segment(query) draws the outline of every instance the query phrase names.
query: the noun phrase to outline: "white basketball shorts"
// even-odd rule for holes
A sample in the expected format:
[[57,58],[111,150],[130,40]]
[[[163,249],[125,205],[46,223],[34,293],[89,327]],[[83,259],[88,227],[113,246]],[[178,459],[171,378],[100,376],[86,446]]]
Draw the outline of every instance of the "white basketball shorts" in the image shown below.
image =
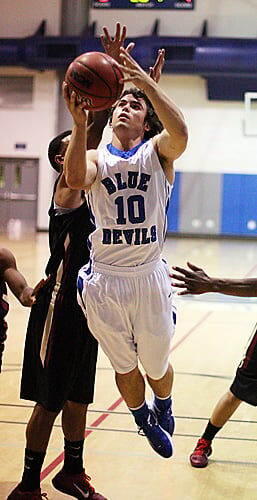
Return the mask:
[[172,294],[170,272],[168,265],[162,260],[158,260],[136,267],[120,267],[90,262],[79,271],[78,282],[78,301],[87,318],[89,329],[99,342],[103,350],[109,359],[115,371],[122,374],[132,371],[137,365],[139,359],[146,373],[150,378],[158,380],[163,377],[167,370],[171,344],[175,326],[176,316],[172,301]]

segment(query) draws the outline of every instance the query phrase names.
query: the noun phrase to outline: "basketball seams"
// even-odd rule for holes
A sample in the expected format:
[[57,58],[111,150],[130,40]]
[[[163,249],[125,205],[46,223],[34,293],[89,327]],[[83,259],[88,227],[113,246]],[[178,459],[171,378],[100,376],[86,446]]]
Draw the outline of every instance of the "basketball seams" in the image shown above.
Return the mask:
[[[104,96],[96,94],[91,93],[87,91],[87,95],[90,97],[92,97],[104,99],[108,100],[113,99],[113,96]],[[73,83],[74,82],[68,79],[70,78],[66,77],[67,84],[74,88],[74,90],[78,92],[78,93],[82,91],[82,89],[75,85],[77,84]],[[82,97],[87,97],[82,95]]]
[[121,72],[118,67],[115,66],[117,65],[113,65],[112,62],[107,59],[106,54],[102,53],[103,57],[108,61],[111,66],[112,69],[115,76],[116,84],[116,96],[118,99],[119,91],[119,86],[120,86],[118,77],[116,72],[116,68],[121,73],[121,77],[123,77],[123,76]]
[[[69,76],[70,75],[66,75],[66,79],[67,83],[74,87],[78,93],[83,91],[83,89],[80,85],[79,87],[74,80],[71,80]],[[91,97],[102,98],[109,99],[114,97],[112,95],[108,96],[104,96],[92,93],[91,92],[87,90],[86,94]],[[106,85],[109,91],[110,91],[110,88],[108,88],[108,85]],[[97,73],[96,75],[98,76]]]
[[[104,83],[109,90],[111,95],[109,96],[110,98],[114,96],[112,96],[112,91],[111,87],[101,75],[96,71],[92,68],[84,63],[83,63],[80,61],[76,61],[76,63],[77,63],[93,73],[96,76]],[[112,68],[112,66],[109,61],[108,61],[111,66]]]

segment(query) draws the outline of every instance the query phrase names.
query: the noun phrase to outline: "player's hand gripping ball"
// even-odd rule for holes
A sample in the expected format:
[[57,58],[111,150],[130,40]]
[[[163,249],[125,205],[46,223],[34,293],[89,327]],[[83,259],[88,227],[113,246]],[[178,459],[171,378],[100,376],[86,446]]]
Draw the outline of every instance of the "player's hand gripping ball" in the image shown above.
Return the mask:
[[123,83],[119,82],[123,75],[115,59],[106,54],[99,52],[87,52],[77,57],[69,66],[66,72],[65,80],[68,85],[69,89],[75,91],[83,100],[85,104],[85,109],[94,111],[98,111],[106,109],[112,106],[121,95],[123,88]]

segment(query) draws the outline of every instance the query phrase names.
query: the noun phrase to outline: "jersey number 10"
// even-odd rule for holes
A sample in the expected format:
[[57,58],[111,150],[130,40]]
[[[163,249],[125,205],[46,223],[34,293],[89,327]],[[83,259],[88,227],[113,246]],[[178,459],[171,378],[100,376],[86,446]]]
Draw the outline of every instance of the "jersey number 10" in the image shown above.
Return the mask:
[[[132,195],[127,198],[127,209],[129,222],[132,224],[136,224],[141,223],[145,221],[145,212],[144,197],[141,195]],[[115,203],[117,206],[117,214],[118,216],[116,220],[117,224],[121,224],[122,225],[127,223],[127,220],[125,216],[124,201],[124,196],[120,196],[115,199]]]

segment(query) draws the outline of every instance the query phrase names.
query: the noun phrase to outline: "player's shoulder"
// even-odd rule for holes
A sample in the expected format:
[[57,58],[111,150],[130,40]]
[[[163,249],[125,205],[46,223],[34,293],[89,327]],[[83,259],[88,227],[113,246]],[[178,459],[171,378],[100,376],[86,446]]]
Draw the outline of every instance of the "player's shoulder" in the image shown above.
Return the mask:
[[15,258],[13,254],[9,249],[2,247],[0,247],[0,275],[4,275],[3,274],[6,269],[11,267],[11,268],[15,267],[16,262]]

